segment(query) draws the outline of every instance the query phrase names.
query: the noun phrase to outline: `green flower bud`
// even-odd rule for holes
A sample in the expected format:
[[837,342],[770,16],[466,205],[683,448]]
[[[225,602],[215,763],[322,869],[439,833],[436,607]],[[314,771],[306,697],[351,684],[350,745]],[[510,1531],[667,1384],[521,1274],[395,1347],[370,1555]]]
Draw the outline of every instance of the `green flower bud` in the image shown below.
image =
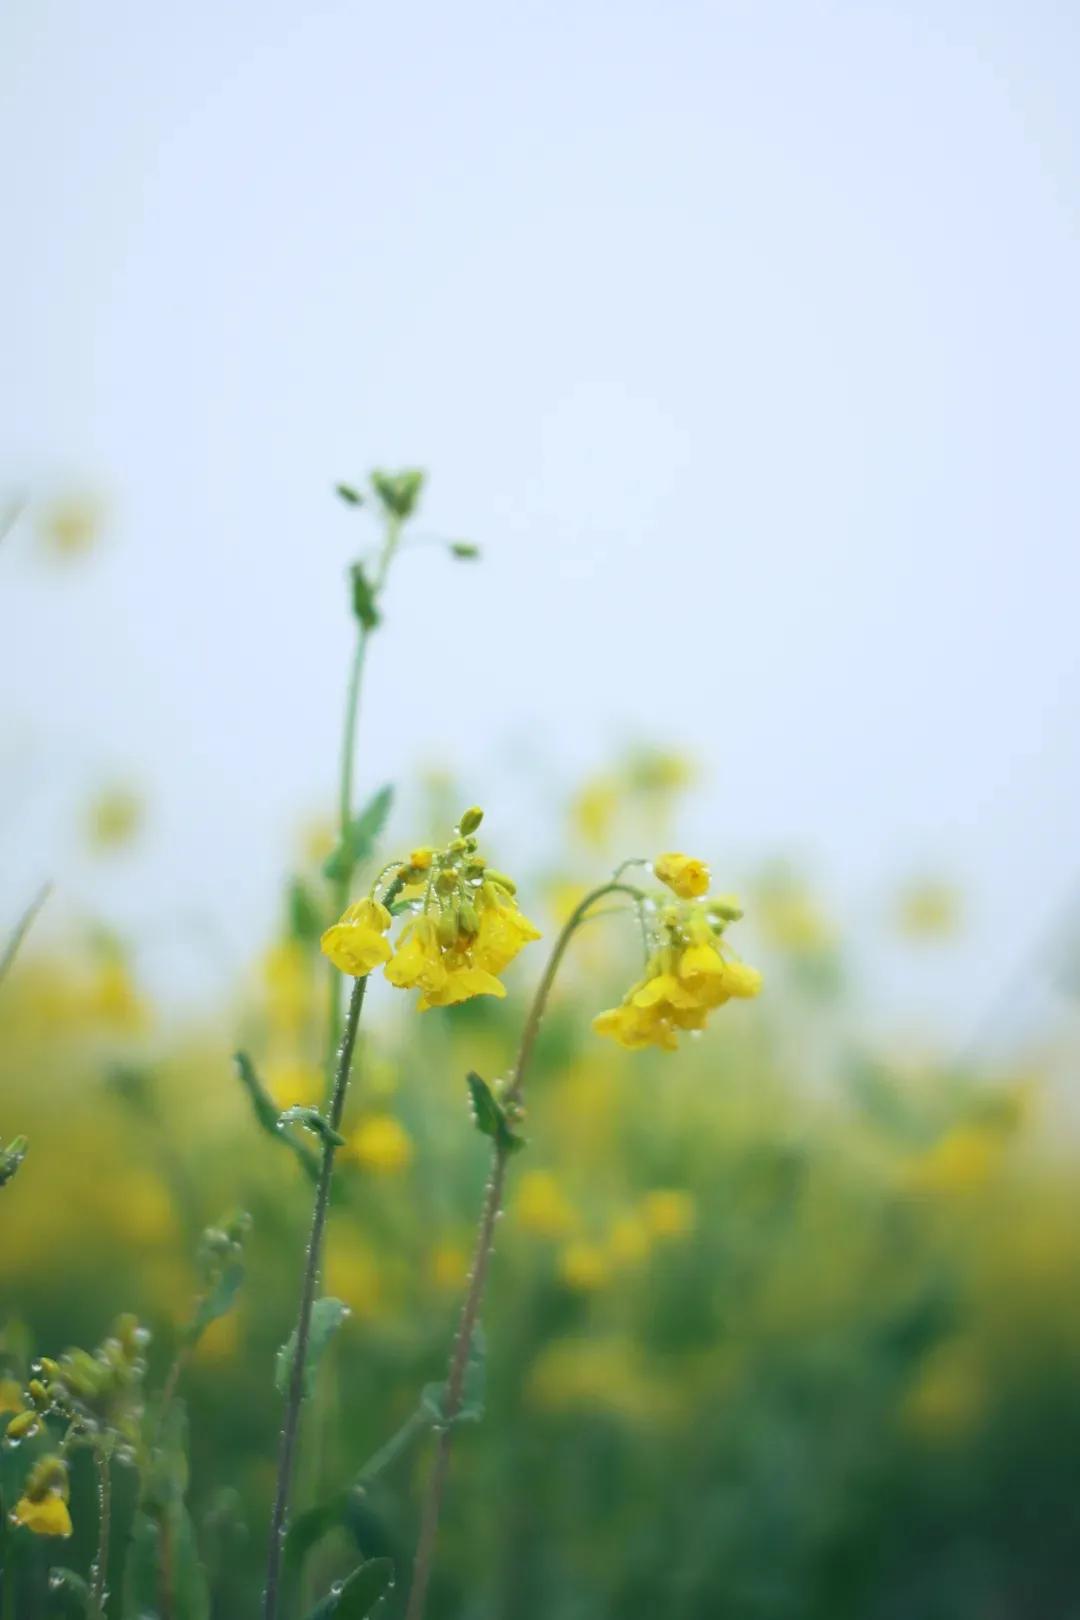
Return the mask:
[[483,819],[484,812],[479,806],[472,806],[464,812],[459,823],[459,832],[465,837],[478,829]]

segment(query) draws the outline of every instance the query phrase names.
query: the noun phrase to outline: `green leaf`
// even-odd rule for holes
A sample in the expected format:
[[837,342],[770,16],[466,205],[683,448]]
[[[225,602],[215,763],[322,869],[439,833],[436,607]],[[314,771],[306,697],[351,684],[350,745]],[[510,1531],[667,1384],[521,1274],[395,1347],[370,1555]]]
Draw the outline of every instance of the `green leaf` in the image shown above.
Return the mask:
[[234,1053],[234,1061],[239,1079],[249,1098],[257,1122],[275,1141],[288,1147],[295,1155],[312,1181],[318,1178],[321,1158],[310,1145],[287,1132],[280,1131],[278,1124],[279,1111],[260,1079],[249,1055],[241,1050]]
[[325,921],[318,903],[310,888],[301,879],[294,879],[290,884],[287,900],[288,926],[290,935],[301,944],[312,944],[317,941],[324,929]]
[[377,604],[375,589],[368,579],[362,564],[358,562],[352,565],[350,572],[352,608],[354,615],[365,631],[370,631],[380,623],[381,617]]
[[495,1097],[489,1085],[474,1071],[469,1071],[467,1077],[475,1125],[480,1133],[494,1140],[503,1151],[510,1154],[522,1151],[527,1142],[512,1129],[505,1110]]
[[0,982],[4,978],[11,967],[26,936],[51,892],[52,884],[47,882],[37,893],[16,924],[0,956]]
[[29,1147],[28,1139],[22,1134],[13,1138],[7,1147],[0,1146],[0,1188],[14,1177],[25,1158]]
[[91,1593],[87,1582],[73,1570],[54,1565],[48,1573],[49,1613],[63,1615],[86,1615]]
[[347,504],[355,507],[363,504],[364,496],[352,486],[344,483],[337,483],[335,487],[335,493]]
[[278,1117],[278,1128],[283,1129],[292,1124],[297,1124],[336,1146],[344,1145],[345,1138],[333,1128],[317,1108],[309,1105],[294,1105],[281,1113]]
[[459,1408],[451,1418],[446,1409],[447,1383],[430,1383],[423,1388],[420,1405],[440,1427],[466,1422],[480,1421],[484,1415],[486,1374],[486,1339],[480,1323],[475,1327],[466,1365]]
[[309,1613],[308,1620],[360,1620],[365,1620],[393,1585],[394,1565],[389,1559],[377,1558],[368,1561],[358,1567],[337,1591],[333,1591]]
[[481,554],[480,548],[472,543],[458,540],[449,543],[449,549],[452,555],[458,560],[478,560]]
[[339,881],[349,876],[353,868],[370,857],[388,817],[394,796],[394,788],[390,783],[380,789],[352,821],[345,836],[325,862],[323,868],[324,876],[333,881]]
[[[209,1620],[210,1608],[208,1585],[199,1557],[193,1528],[184,1501],[188,1480],[186,1409],[182,1401],[174,1401],[163,1417],[162,1426],[147,1469],[143,1502],[135,1512],[125,1573],[125,1612],[150,1620]],[[171,1590],[163,1603],[162,1581],[171,1577]]]
[[[350,1313],[341,1300],[329,1296],[325,1296],[315,1301],[312,1311],[305,1364],[303,1372],[302,1391],[306,1399],[313,1391],[319,1364],[333,1334]],[[283,1395],[287,1392],[291,1379],[296,1349],[296,1329],[279,1351],[276,1362],[275,1384],[279,1393]]]
[[207,1292],[200,1300],[186,1335],[189,1346],[194,1346],[212,1322],[227,1314],[233,1306],[246,1275],[245,1267],[241,1261],[235,1260],[225,1265]]

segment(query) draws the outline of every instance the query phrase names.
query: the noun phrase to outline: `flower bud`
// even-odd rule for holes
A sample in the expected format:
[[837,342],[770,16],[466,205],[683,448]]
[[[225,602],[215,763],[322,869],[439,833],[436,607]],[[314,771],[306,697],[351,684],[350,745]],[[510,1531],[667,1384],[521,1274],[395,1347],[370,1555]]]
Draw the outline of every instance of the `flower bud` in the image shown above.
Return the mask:
[[445,949],[450,949],[456,944],[459,933],[457,907],[453,905],[443,910],[440,914],[437,926],[437,936],[439,944]]
[[476,831],[482,823],[484,812],[479,806],[472,806],[464,812],[459,823],[459,830],[462,835],[466,836]]

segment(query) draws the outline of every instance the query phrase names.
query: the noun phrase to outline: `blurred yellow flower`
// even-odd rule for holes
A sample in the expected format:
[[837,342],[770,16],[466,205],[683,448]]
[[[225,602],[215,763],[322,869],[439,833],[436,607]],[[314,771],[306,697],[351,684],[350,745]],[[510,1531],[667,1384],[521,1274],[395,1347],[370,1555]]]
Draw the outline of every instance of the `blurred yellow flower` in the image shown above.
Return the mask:
[[309,1106],[318,1105],[323,1097],[325,1082],[323,1074],[317,1065],[301,1061],[293,1061],[269,1066],[267,1073],[267,1088],[275,1104],[282,1110],[297,1106]]
[[609,1238],[609,1251],[614,1261],[621,1265],[633,1265],[644,1261],[648,1256],[652,1247],[652,1236],[648,1224],[637,1213],[624,1213],[613,1222]]
[[18,1413],[25,1409],[23,1386],[17,1381],[10,1378],[0,1378],[0,1414],[8,1412]]
[[517,1184],[514,1206],[515,1220],[522,1229],[534,1235],[555,1239],[565,1237],[577,1227],[577,1214],[556,1177],[550,1170],[534,1169],[522,1173]]
[[67,1537],[72,1533],[72,1524],[68,1507],[69,1489],[67,1468],[62,1458],[54,1455],[47,1455],[36,1462],[25,1484],[23,1494],[16,1503],[11,1515],[13,1521],[37,1535]]
[[90,551],[100,537],[105,515],[105,504],[100,496],[87,491],[63,494],[44,504],[37,514],[36,529],[43,547],[58,559],[69,561]]
[[936,880],[924,880],[911,884],[899,899],[897,919],[900,932],[911,940],[926,941],[942,940],[955,934],[960,927],[962,906],[959,890],[949,883]]
[[262,977],[267,993],[268,1015],[273,1026],[284,1033],[296,1034],[303,1026],[313,1011],[313,984],[308,957],[299,942],[291,939],[278,942],[267,952],[262,964]]
[[339,921],[326,930],[321,939],[321,950],[342,973],[357,978],[365,976],[376,967],[389,961],[392,953],[390,944],[385,936],[391,925],[391,915],[385,906],[371,898],[365,898],[349,906]]
[[823,910],[798,878],[782,874],[763,883],[757,902],[755,915],[762,936],[768,944],[798,955],[813,955],[830,949],[835,943],[835,929]]
[[664,1422],[672,1416],[676,1398],[670,1386],[660,1379],[646,1374],[632,1344],[620,1339],[588,1339],[577,1337],[557,1340],[541,1350],[527,1376],[525,1394],[530,1404],[541,1411],[604,1413],[631,1421]]
[[655,876],[683,900],[698,899],[708,891],[710,879],[708,866],[699,860],[674,851],[659,856],[654,863]]
[[395,1174],[405,1170],[413,1159],[412,1139],[398,1120],[392,1114],[373,1114],[361,1122],[349,1135],[345,1149],[347,1156],[366,1170],[376,1173]]
[[642,1214],[648,1230],[661,1240],[681,1237],[692,1231],[696,1223],[696,1202],[691,1194],[682,1189],[654,1189],[645,1195],[642,1204]]
[[312,866],[320,866],[334,850],[337,840],[334,824],[328,817],[313,817],[304,827],[301,838],[301,849],[306,863]]
[[600,776],[585,784],[571,804],[571,822],[588,847],[601,850],[609,841],[619,804],[619,795],[617,783],[609,776]]
[[93,849],[101,851],[113,850],[129,844],[139,832],[143,817],[143,802],[132,789],[121,786],[114,786],[104,790],[90,803],[87,813],[87,839]]
[[13,1520],[35,1534],[44,1536],[67,1537],[72,1534],[72,1523],[67,1503],[62,1496],[54,1492],[50,1492],[37,1502],[24,1496],[17,1501],[12,1514]]
[[1000,1163],[1005,1145],[1005,1137],[998,1130],[981,1125],[962,1125],[951,1130],[929,1149],[908,1165],[907,1183],[916,1190],[960,1194],[977,1190],[986,1184]]
[[468,1273],[469,1259],[468,1253],[462,1246],[452,1243],[441,1243],[432,1252],[429,1264],[431,1279],[437,1288],[445,1290],[457,1290],[465,1281]]
[[202,1365],[223,1365],[233,1360],[240,1350],[242,1338],[240,1312],[235,1308],[211,1322],[199,1339],[194,1352],[195,1359]]
[[376,1255],[369,1246],[348,1229],[331,1229],[328,1237],[325,1268],[327,1292],[343,1300],[358,1318],[371,1318],[379,1314],[384,1304],[382,1280]]
[[901,1416],[905,1424],[928,1440],[947,1441],[965,1436],[979,1423],[985,1409],[987,1397],[986,1379],[973,1346],[957,1342],[940,1345],[927,1356],[915,1381],[902,1403]]
[[599,1245],[583,1240],[579,1240],[567,1244],[560,1253],[558,1261],[558,1271],[561,1279],[572,1291],[586,1293],[602,1290],[611,1281],[611,1271],[608,1257]]

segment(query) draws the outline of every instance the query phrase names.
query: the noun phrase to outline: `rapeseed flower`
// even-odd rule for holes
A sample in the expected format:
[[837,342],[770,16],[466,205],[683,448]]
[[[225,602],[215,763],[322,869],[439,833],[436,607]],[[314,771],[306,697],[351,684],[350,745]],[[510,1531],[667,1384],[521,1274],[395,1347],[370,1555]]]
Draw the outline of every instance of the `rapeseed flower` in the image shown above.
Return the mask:
[[[722,938],[727,925],[742,916],[737,904],[726,898],[702,902],[696,898],[679,907],[666,905],[652,920],[652,946],[643,977],[630,988],[619,1006],[600,1013],[593,1021],[594,1030],[633,1051],[652,1045],[668,1051],[677,1049],[679,1033],[704,1029],[710,1012],[732,999],[750,999],[759,993],[762,975],[729,954]],[[668,867],[670,877],[697,889],[700,878],[683,867]],[[665,862],[690,860],[686,857],[667,856],[655,863],[657,874]]]
[[382,1113],[371,1115],[357,1126],[347,1139],[346,1150],[348,1156],[366,1170],[377,1173],[396,1174],[408,1168],[413,1156],[412,1139],[401,1124],[393,1115]]
[[391,915],[385,906],[372,898],[365,898],[349,906],[338,922],[325,931],[321,939],[321,950],[343,973],[358,978],[366,976],[376,967],[389,961],[392,953],[386,935],[391,925]]
[[708,866],[704,862],[681,853],[671,852],[659,856],[654,864],[655,876],[680,898],[688,900],[699,898],[708,892],[710,879]]
[[479,853],[475,833],[483,814],[475,807],[465,812],[445,850],[415,849],[396,869],[392,893],[406,896],[399,909],[412,910],[392,947],[386,936],[392,923],[390,911],[372,896],[355,904],[322,938],[322,949],[342,971],[358,977],[383,964],[388,981],[398,989],[420,991],[419,1010],[449,1006],[480,995],[505,996],[505,989],[499,976],[525,945],[541,935],[517,907],[513,880],[489,868]]

